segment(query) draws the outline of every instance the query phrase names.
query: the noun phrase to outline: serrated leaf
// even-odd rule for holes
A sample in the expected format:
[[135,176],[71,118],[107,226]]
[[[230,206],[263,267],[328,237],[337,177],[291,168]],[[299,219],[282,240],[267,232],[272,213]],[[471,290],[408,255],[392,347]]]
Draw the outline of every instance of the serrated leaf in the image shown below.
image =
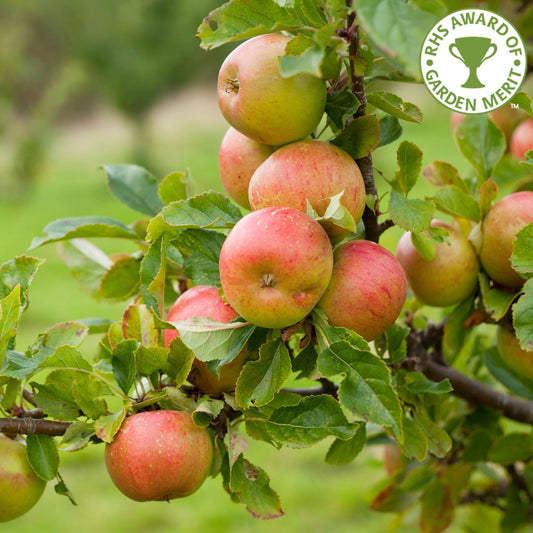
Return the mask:
[[391,429],[399,441],[403,441],[402,422],[402,410],[397,394],[392,386],[390,373],[388,367],[379,357],[368,351],[359,350],[343,340],[334,342],[319,354],[318,365],[319,371],[326,377],[344,375],[339,387],[338,396],[341,404],[354,418],[367,421]]
[[121,341],[113,351],[111,362],[114,376],[119,386],[124,393],[128,395],[134,383],[136,376],[135,352],[138,346],[137,340],[132,339]]
[[524,277],[529,278],[533,276],[533,223],[531,223],[516,233],[516,239],[513,245],[513,252],[511,258],[512,267]]
[[420,109],[415,105],[409,102],[404,102],[398,95],[381,90],[367,92],[367,100],[370,104],[394,117],[411,122],[420,123],[423,119],[423,115]]
[[207,229],[222,228],[229,229],[235,225],[242,216],[240,209],[226,197],[214,191],[209,191],[181,201],[173,202],[167,206],[155,217],[150,222],[147,233],[148,240],[154,241],[163,233],[170,230],[182,230],[190,228],[200,228]]
[[355,94],[348,89],[348,87],[343,87],[342,89],[328,94],[325,108],[327,115],[339,130],[343,129],[346,124],[347,118],[352,117],[355,113],[360,104]]
[[112,260],[99,248],[87,240],[78,238],[58,243],[58,255],[67,266],[71,272],[76,281],[80,283],[81,287],[94,297],[97,297],[98,292],[101,280],[105,273],[113,264]]
[[57,474],[59,466],[59,456],[55,442],[51,436],[43,434],[33,434],[27,436],[27,452],[29,461],[37,476],[46,481],[52,480]]
[[380,135],[379,142],[377,146],[378,147],[384,146],[393,142],[399,138],[403,134],[403,129],[398,119],[387,114],[379,119],[380,125]]
[[158,331],[155,325],[154,317],[146,305],[142,304],[130,304],[123,313],[121,324],[122,334],[124,339],[133,339],[145,346],[153,346],[158,344]]
[[202,285],[218,286],[220,283],[220,277],[218,265],[220,253],[226,235],[212,230],[198,229],[188,229],[179,233],[179,235],[171,241],[178,248],[184,259],[183,265],[184,273],[196,285]]
[[409,199],[392,188],[389,203],[389,215],[396,225],[407,231],[411,231],[415,233],[429,229],[433,217],[434,209],[433,203],[429,200]]
[[326,463],[332,465],[342,465],[347,464],[355,459],[363,449],[366,443],[366,424],[360,424],[354,435],[349,439],[335,439],[328,450],[325,459]]
[[459,174],[457,168],[447,162],[436,160],[423,168],[422,174],[426,181],[432,185],[439,187],[442,187],[446,185],[454,185],[464,192],[468,194],[468,188],[466,184]]
[[163,208],[163,204],[160,199],[158,193],[158,182],[153,175],[143,168],[139,166],[130,164],[121,164],[110,166],[103,166],[108,178],[108,185],[111,192],[117,199],[130,208],[146,215],[153,216]]
[[89,442],[92,436],[95,435],[94,425],[83,421],[75,421],[70,424],[62,438],[60,445],[61,451],[75,451],[84,448]]
[[390,327],[374,342],[380,356],[387,354],[388,360],[391,364],[395,364],[403,360],[407,352],[407,344],[406,340],[409,333],[409,328],[403,327],[395,323]]
[[106,392],[103,383],[93,375],[85,373],[78,373],[72,383],[72,393],[75,400],[81,411],[90,418],[95,419],[106,414],[108,410],[106,401],[100,397]]
[[165,176],[158,186],[158,193],[160,198],[164,205],[167,205],[175,201],[185,200],[188,195],[188,178],[186,174],[182,172],[175,171]]
[[51,417],[61,420],[75,420],[79,415],[79,408],[73,397],[71,386],[72,382],[76,375],[76,371],[72,370],[55,370],[48,375],[45,384],[31,383],[38,391],[35,395],[35,399],[38,406]]
[[244,366],[241,374],[238,379],[235,393],[236,401],[241,407],[246,408],[250,406],[253,400],[254,406],[260,406],[269,403],[273,398],[276,392],[279,391],[285,382],[290,376],[292,368],[289,353],[285,345],[279,339],[262,345],[259,350],[259,359],[256,361],[250,361]]
[[20,285],[20,298],[23,312],[28,304],[28,293],[34,277],[38,269],[46,261],[43,259],[25,255],[21,255],[7,261],[0,265],[0,300],[9,295],[17,285]]
[[105,273],[101,279],[97,295],[101,299],[107,301],[114,302],[126,300],[134,296],[137,292],[140,284],[139,277],[140,262],[138,258],[128,255],[117,259]]
[[214,420],[220,413],[224,407],[224,401],[210,398],[209,399],[202,401],[191,415],[195,424],[199,427],[208,427],[212,420]]
[[395,179],[392,184],[397,190],[402,191],[405,196],[415,186],[422,169],[422,160],[423,154],[419,147],[413,143],[408,141],[403,141],[400,145],[397,151],[397,162],[400,169],[396,172]]
[[282,407],[274,411],[266,422],[267,430],[273,440],[288,446],[298,448],[310,446],[329,436],[333,436],[342,439],[351,439],[359,425],[348,422],[339,403],[329,395],[317,395],[303,398],[297,405],[293,406]]
[[137,233],[126,226],[122,223],[110,217],[86,216],[88,217],[75,217],[59,219],[52,222],[45,226],[44,230],[45,236],[41,237],[35,237],[32,241],[29,249],[33,249],[44,244],[77,238],[103,237],[110,238],[122,238],[132,240],[139,240]]
[[107,443],[112,442],[115,435],[119,430],[127,414],[127,408],[126,406],[114,413],[100,417],[95,423],[95,431],[98,438]]
[[447,185],[438,189],[436,193],[431,198],[435,203],[438,209],[445,213],[464,218],[477,222],[480,222],[480,210],[479,205],[472,196],[465,192],[461,189],[454,185]]
[[506,144],[504,135],[501,131],[493,122],[489,120],[487,114],[480,114],[476,115],[467,115],[461,121],[456,131],[456,135],[457,143],[461,152],[476,170],[483,181],[490,177],[494,168],[505,152]]
[[233,322],[223,324],[209,318],[197,318],[195,317],[184,321],[174,322],[169,322],[177,329],[184,344],[190,348],[195,354],[198,359],[204,362],[223,359],[227,363],[234,359],[246,343],[256,328],[256,326],[246,322]]
[[257,518],[268,519],[278,518],[284,514],[282,510],[279,496],[270,486],[270,479],[264,470],[248,461],[240,454],[237,459],[233,464],[231,470],[231,485],[230,490],[235,496],[237,500],[245,505],[248,512]]
[[1,369],[9,346],[11,341],[15,336],[22,312],[20,285],[16,285],[8,295],[0,300],[0,369]]
[[517,336],[520,342],[522,348],[529,351],[533,351],[533,278],[531,278],[523,285],[523,292],[519,299],[513,306],[513,325]]
[[490,178],[484,182],[480,188],[479,197],[479,201],[481,218],[484,218],[490,209],[493,201],[497,198],[498,192],[498,186],[495,181]]
[[333,139],[330,142],[344,150],[355,160],[360,159],[366,156],[377,147],[380,137],[380,124],[378,118],[374,115],[364,115],[353,120]]
[[354,7],[361,24],[366,33],[391,62],[403,72],[417,80],[421,80],[419,61],[419,57],[423,42],[430,29],[437,23],[438,19],[434,14],[418,9],[402,0],[355,0]]
[[201,41],[201,47],[208,50],[236,40],[246,39],[263,34],[299,28],[301,24],[301,20],[295,10],[289,7],[282,7],[273,0],[261,0],[260,2],[252,0],[232,0],[215,9],[204,19],[197,32],[197,36]]

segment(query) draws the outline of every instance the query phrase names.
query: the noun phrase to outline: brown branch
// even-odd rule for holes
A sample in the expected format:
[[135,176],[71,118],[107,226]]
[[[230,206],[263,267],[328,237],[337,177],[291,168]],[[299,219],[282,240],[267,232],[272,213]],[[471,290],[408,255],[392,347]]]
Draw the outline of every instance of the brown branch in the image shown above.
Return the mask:
[[66,431],[71,424],[68,422],[29,418],[26,417],[22,418],[0,418],[0,433],[13,434],[44,434],[52,436],[60,436],[64,435]]

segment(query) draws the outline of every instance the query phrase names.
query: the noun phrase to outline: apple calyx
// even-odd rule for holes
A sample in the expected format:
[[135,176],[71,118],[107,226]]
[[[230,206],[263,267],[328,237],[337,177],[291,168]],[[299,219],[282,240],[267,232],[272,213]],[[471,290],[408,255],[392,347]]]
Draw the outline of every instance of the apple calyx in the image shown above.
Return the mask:
[[238,78],[233,78],[235,79],[228,79],[226,82],[225,92],[228,93],[238,93],[239,91],[239,82]]
[[276,279],[271,273],[267,273],[261,277],[260,282],[261,280],[261,284],[260,286],[261,288],[265,288],[274,287],[276,283]]

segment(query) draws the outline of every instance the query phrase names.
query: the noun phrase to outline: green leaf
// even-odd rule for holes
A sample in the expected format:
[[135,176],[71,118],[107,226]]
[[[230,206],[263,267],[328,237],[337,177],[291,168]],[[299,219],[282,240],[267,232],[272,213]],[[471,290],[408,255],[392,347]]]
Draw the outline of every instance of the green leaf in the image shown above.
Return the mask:
[[345,127],[347,119],[353,116],[360,104],[355,95],[350,91],[348,87],[343,87],[341,90],[328,94],[325,109],[329,118],[340,131]]
[[388,356],[388,362],[394,364],[403,360],[407,352],[407,344],[406,340],[409,333],[409,328],[399,326],[398,324],[393,324],[374,342],[379,354],[383,357],[387,352]]
[[115,413],[100,417],[95,423],[95,430],[97,437],[101,439],[104,442],[111,443],[115,435],[119,430],[127,414],[127,406],[125,406]]
[[259,350],[259,359],[256,361],[251,361],[245,364],[237,382],[235,395],[237,403],[244,408],[250,407],[253,401],[255,406],[261,406],[269,403],[280,389],[291,374],[291,360],[287,348],[279,339],[262,345]]
[[218,265],[220,252],[225,239],[225,235],[221,233],[211,230],[199,229],[188,229],[181,232],[172,242],[177,247],[184,259],[183,265],[184,273],[195,285],[207,285],[216,286],[220,284],[220,277]]
[[132,209],[146,215],[153,216],[163,208],[163,204],[160,199],[158,193],[158,182],[153,175],[143,168],[139,166],[130,164],[121,164],[110,166],[103,166],[108,178],[108,185],[111,192],[118,200]]
[[241,453],[233,464],[231,470],[231,483],[230,490],[237,500],[245,505],[248,512],[257,518],[268,519],[278,518],[284,514],[282,510],[279,496],[270,486],[270,479],[264,470],[246,460]]
[[397,162],[400,169],[396,172],[395,179],[392,184],[394,188],[400,191],[406,196],[411,189],[415,186],[422,169],[422,160],[423,154],[419,147],[413,143],[408,141],[403,141],[400,145],[397,151]]
[[138,292],[140,282],[139,279],[140,259],[129,255],[117,259],[105,273],[101,279],[97,296],[105,301],[115,302],[130,299]]
[[422,174],[426,181],[432,185],[439,187],[450,185],[455,186],[465,193],[468,193],[468,186],[460,176],[458,170],[448,162],[436,160],[423,168]]
[[87,291],[91,296],[97,298],[102,278],[113,264],[112,260],[99,248],[86,239],[77,238],[58,243],[58,254],[62,260],[67,266],[76,280],[81,286],[83,290]]
[[510,103],[516,104],[520,108],[531,116],[533,116],[533,103],[531,97],[524,91],[519,91],[511,98]]
[[162,233],[172,230],[182,230],[190,228],[202,228],[207,229],[222,228],[229,229],[235,225],[242,216],[240,209],[226,197],[214,191],[208,191],[185,200],[173,202],[167,206],[155,217],[150,222],[147,233],[148,240],[155,241]]
[[114,350],[111,362],[114,375],[118,385],[127,396],[134,384],[136,375],[135,352],[139,344],[133,338],[120,342]]
[[60,347],[66,345],[74,347],[80,346],[88,336],[89,329],[84,323],[73,321],[69,322],[59,323],[47,329],[44,335],[43,342],[44,345],[52,347]]
[[159,196],[164,205],[167,205],[175,201],[185,200],[188,196],[189,180],[186,174],[182,172],[175,171],[165,176],[159,184],[158,189]]
[[498,186],[495,181],[490,178],[484,182],[480,188],[479,197],[479,202],[480,208],[481,218],[484,218],[490,209],[493,201],[497,198],[498,192]]
[[199,403],[199,404],[195,411],[193,411],[192,416],[194,423],[199,427],[208,427],[211,422],[218,416],[224,407],[224,401],[210,398],[209,398]]
[[445,379],[439,382],[435,382],[426,378],[421,374],[413,373],[410,375],[411,381],[407,385],[407,389],[410,393],[417,394],[446,394],[452,391],[453,387],[448,379]]
[[522,433],[515,432],[503,435],[494,441],[488,451],[488,460],[496,463],[507,464],[514,463],[518,461],[527,461],[533,457],[533,436],[529,433]]
[[445,457],[452,447],[452,441],[447,432],[431,419],[426,411],[420,408],[413,413],[413,418],[414,422],[425,434],[428,440],[428,448],[431,453],[440,458]]
[[83,373],[77,373],[72,383],[72,392],[74,399],[82,412],[86,414],[89,418],[96,419],[106,414],[108,411],[107,403],[101,397],[105,391],[103,382],[91,374]]
[[384,111],[388,114],[394,117],[411,122],[421,123],[423,119],[423,115],[420,109],[415,105],[409,102],[405,102],[397,95],[386,91],[376,90],[367,93],[367,99],[368,103]]
[[363,449],[366,443],[366,424],[360,424],[352,438],[348,439],[342,439],[338,438],[333,441],[327,452],[325,459],[326,463],[333,465],[342,465],[347,464],[355,459]]
[[432,483],[426,487],[420,498],[421,509],[420,522],[421,530],[425,532],[442,532],[446,530],[453,521],[455,514],[455,505],[453,501],[451,491],[449,486],[443,483],[440,477],[435,477]]
[[380,134],[380,123],[378,119],[375,115],[365,115],[355,119],[334,138],[330,142],[344,150],[355,160],[363,158],[376,148],[379,142]]
[[47,376],[46,384],[34,383],[31,384],[39,391],[35,394],[35,399],[38,406],[51,417],[61,420],[75,420],[79,415],[79,408],[73,397],[71,384],[77,372],[70,370],[56,370]]
[[519,338],[521,347],[526,350],[533,351],[533,278],[531,278],[523,285],[523,293],[518,300],[513,306],[513,324],[517,337]]
[[406,231],[410,231],[417,233],[429,229],[433,217],[434,207],[432,202],[428,200],[412,199],[407,198],[392,188],[389,203],[389,214],[394,223]]
[[94,425],[83,421],[75,421],[70,424],[62,438],[60,445],[61,451],[75,451],[84,448],[89,443],[91,438],[95,435]]
[[124,339],[134,339],[144,346],[153,346],[158,344],[158,331],[155,325],[154,317],[146,305],[142,304],[131,304],[123,313],[121,326]]
[[479,114],[477,115],[467,115],[461,121],[456,131],[456,135],[457,143],[461,152],[476,170],[483,181],[489,178],[492,174],[493,170],[505,152],[506,144],[505,138],[502,132],[493,122],[489,120],[487,114]]
[[338,234],[340,229],[340,234],[344,235],[348,232],[357,232],[357,225],[352,215],[341,203],[341,201],[344,191],[329,198],[329,202],[323,216],[319,216],[314,210],[308,200],[307,203],[307,214],[319,222],[330,235],[334,234]]
[[20,298],[23,312],[28,305],[28,293],[34,277],[38,269],[46,260],[30,256],[21,255],[7,261],[0,265],[0,300],[9,295],[17,285],[20,285]]
[[516,233],[516,239],[513,246],[513,252],[511,257],[511,261],[513,269],[520,273],[522,277],[529,278],[533,277],[533,223],[531,223]]
[[274,411],[266,423],[268,433],[277,442],[291,447],[300,448],[312,445],[329,436],[333,436],[342,439],[349,439],[353,437],[358,425],[348,422],[338,402],[329,395],[307,396],[294,406],[282,407]]
[[454,185],[448,185],[440,188],[437,191],[431,198],[435,203],[438,210],[451,215],[465,218],[476,222],[480,222],[480,211],[479,204],[470,195]]
[[[322,73],[321,66],[326,54],[325,47],[319,46],[306,36],[299,34],[287,44],[286,50],[286,54],[280,58],[280,72],[282,77],[287,78],[300,74],[309,74],[318,78],[322,77]],[[295,46],[295,41],[301,42],[300,46]]]
[[44,244],[77,238],[103,237],[112,238],[121,238],[133,240],[139,240],[138,234],[119,221],[109,217],[88,216],[86,217],[75,217],[60,219],[54,221],[45,226],[44,230],[45,236],[41,237],[35,237],[30,246],[30,250]]
[[57,475],[59,466],[59,456],[55,442],[51,436],[42,434],[33,434],[27,436],[27,450],[28,458],[33,469],[40,478],[46,481],[50,481]]
[[429,12],[417,9],[401,0],[355,0],[354,7],[361,24],[366,33],[383,53],[387,59],[393,63],[396,67],[417,80],[421,80],[419,57],[423,42],[428,32],[438,22],[438,17]]
[[425,433],[419,425],[411,418],[404,413],[403,421],[404,439],[403,443],[399,443],[400,448],[405,456],[421,461],[427,456],[429,443],[428,444],[428,439]]
[[199,318],[195,317],[184,321],[174,322],[169,322],[177,329],[184,344],[190,348],[195,354],[198,359],[204,362],[223,359],[227,363],[234,359],[244,346],[256,328],[257,327],[246,322],[233,322],[223,324],[209,318]]
[[509,310],[513,302],[518,296],[518,294],[514,292],[503,291],[494,287],[489,287],[487,291],[484,288],[484,284],[480,283],[483,302],[485,309],[491,317],[496,321],[501,320]]
[[7,296],[0,300],[0,369],[1,369],[9,346],[12,339],[15,337],[18,325],[21,317],[22,309],[20,294],[20,285],[16,285],[14,289]]
[[238,40],[246,39],[263,34],[299,28],[302,22],[295,10],[289,7],[281,6],[273,0],[232,0],[211,12],[203,21],[198,29],[197,36],[201,41],[201,47],[207,50]]
[[319,370],[324,377],[344,376],[339,388],[338,395],[341,405],[355,418],[368,421],[391,429],[399,441],[403,441],[402,422],[402,409],[397,395],[392,385],[390,373],[388,367],[379,357],[368,351],[360,350],[343,340],[334,342],[319,354],[318,365]]
[[399,138],[403,134],[403,129],[398,119],[387,114],[379,119],[380,125],[380,135],[379,142],[377,146],[378,147],[384,146],[393,142]]

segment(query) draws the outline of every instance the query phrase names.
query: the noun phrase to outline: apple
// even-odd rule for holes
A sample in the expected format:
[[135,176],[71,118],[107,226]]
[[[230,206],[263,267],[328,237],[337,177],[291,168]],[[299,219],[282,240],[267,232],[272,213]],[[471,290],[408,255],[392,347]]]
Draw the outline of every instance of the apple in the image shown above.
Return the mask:
[[[340,202],[354,218],[355,224],[359,221],[364,211],[366,199],[365,185],[358,165],[345,151],[327,142],[316,140],[305,140],[286,145],[273,153],[257,168],[250,181],[248,193],[252,210],[276,206],[287,206],[307,212],[307,200],[319,216],[323,216],[332,196],[343,193]],[[325,226],[329,235],[338,241],[349,233],[336,226]]]
[[331,280],[317,307],[323,310],[331,325],[351,329],[369,341],[375,340],[396,321],[401,311],[407,295],[407,281],[401,265],[392,253],[380,245],[366,240],[354,240],[338,245],[334,252],[334,266]]
[[[204,285],[198,285],[192,287],[180,295],[172,305],[167,316],[169,322],[184,320],[193,317],[208,317],[222,323],[228,323],[240,315],[229,305],[223,301],[216,287]],[[237,356],[229,363],[220,368],[220,375],[218,379],[208,368],[205,362],[195,359],[188,380],[203,392],[210,394],[229,392],[234,390],[243,365],[247,360],[257,358],[257,353],[251,352],[245,346]],[[178,331],[171,329],[165,329],[164,334],[165,346],[169,346],[172,339],[178,335]],[[220,354],[222,360],[225,354]]]
[[0,432],[0,522],[7,522],[22,516],[36,504],[44,492],[46,482],[35,474],[27,458],[26,446],[22,441],[13,439]]
[[499,128],[504,134],[506,141],[506,145],[509,150],[510,147],[511,139],[514,131],[516,128],[527,116],[526,112],[518,108],[514,108],[509,104],[507,104],[493,111],[489,115],[491,119]]
[[123,494],[136,501],[166,501],[187,496],[195,492],[203,483],[210,472],[213,458],[213,442],[207,429],[196,426],[189,413],[169,410],[158,410],[137,413],[127,418],[112,442],[107,444],[105,450],[105,464],[112,481]]
[[248,198],[248,188],[250,180],[257,167],[270,156],[275,149],[274,147],[256,141],[244,135],[231,126],[227,131],[222,140],[219,150],[218,157],[219,171],[222,184],[229,196],[238,204],[246,209],[250,210],[250,206]]
[[459,228],[454,227],[442,221],[434,220],[431,225],[448,231],[450,243],[435,244],[435,257],[429,261],[425,260],[419,253],[412,242],[410,232],[404,233],[397,244],[396,255],[406,274],[411,289],[416,298],[422,303],[429,306],[444,307],[457,304],[475,292],[477,286],[479,269],[479,261],[474,248]]
[[245,135],[265,144],[278,146],[305,138],[317,127],[325,111],[326,97],[326,86],[325,81],[309,74],[298,74],[286,78],[281,76],[279,62],[281,57],[285,55],[285,49],[290,38],[278,33],[272,33],[254,37],[242,43],[229,54],[221,66],[218,77],[217,90],[219,108],[229,124]]
[[455,111],[452,111],[450,117],[450,125],[452,133],[455,133],[460,123],[466,115]]
[[515,129],[512,134],[510,144],[510,151],[513,156],[521,160],[525,160],[525,153],[533,148],[533,119],[529,118],[520,123]]
[[507,195],[492,206],[482,222],[481,231],[482,237],[479,258],[484,270],[493,281],[505,287],[517,289],[521,287],[525,281],[512,267],[510,259],[512,254],[516,233],[533,221],[533,191],[521,191]]
[[520,345],[519,341],[514,332],[501,325],[497,327],[496,340],[496,344],[502,359],[508,366],[518,374],[533,380],[533,351],[524,350]]
[[328,285],[333,267],[333,253],[328,236],[319,223],[305,213],[290,207],[270,207],[251,212],[242,218],[230,231],[221,249],[219,264],[221,283],[226,301],[246,320],[263,328],[284,328],[301,321],[313,309]]

